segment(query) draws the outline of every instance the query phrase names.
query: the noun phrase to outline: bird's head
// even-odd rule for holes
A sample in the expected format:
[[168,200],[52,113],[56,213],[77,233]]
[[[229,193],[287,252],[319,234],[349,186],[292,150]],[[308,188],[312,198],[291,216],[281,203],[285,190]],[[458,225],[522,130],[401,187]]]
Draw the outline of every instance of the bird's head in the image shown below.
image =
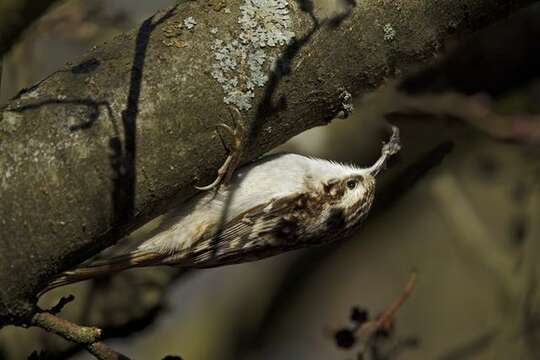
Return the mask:
[[342,168],[335,172],[340,175],[326,184],[327,194],[334,194],[333,205],[329,218],[331,223],[333,217],[337,218],[342,217],[344,227],[350,227],[356,224],[368,214],[374,199],[375,193],[375,178],[384,167],[389,156],[396,154],[401,148],[400,144],[399,131],[398,127],[392,127],[392,134],[388,142],[384,144],[379,158],[370,168],[358,168],[354,166],[350,166],[333,164]]
[[366,216],[370,209],[373,202],[375,191],[375,176],[364,170],[351,167],[349,174],[329,180],[324,184],[323,188],[324,196],[326,196],[329,209],[328,223],[329,227],[349,227],[357,223]]
[[375,191],[376,177],[385,166],[387,158],[400,151],[399,132],[397,128],[393,126],[391,139],[384,144],[379,158],[371,167],[365,168],[328,161],[313,159],[311,163],[311,175],[308,179],[315,180],[320,198],[320,204],[326,204],[320,209],[325,216],[327,227],[330,230],[350,227],[358,223],[368,214],[374,199]]

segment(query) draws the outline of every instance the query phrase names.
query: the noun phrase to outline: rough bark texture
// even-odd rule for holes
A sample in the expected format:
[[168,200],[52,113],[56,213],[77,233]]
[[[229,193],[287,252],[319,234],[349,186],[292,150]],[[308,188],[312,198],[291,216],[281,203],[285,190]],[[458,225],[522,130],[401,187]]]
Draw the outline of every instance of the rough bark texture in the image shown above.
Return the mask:
[[[35,295],[51,276],[86,259],[122,236],[134,226],[159,213],[173,197],[183,199],[194,194],[193,185],[204,183],[214,176],[226,154],[214,126],[230,118],[219,84],[210,76],[213,58],[211,47],[214,37],[208,29],[218,25],[220,33],[236,32],[239,2],[231,1],[226,4],[233,11],[229,14],[207,3],[188,2],[157,14],[135,30],[94,49],[74,65],[68,65],[18,96],[1,111],[0,127],[0,325],[27,321],[33,311]],[[476,29],[503,17],[519,6],[532,1],[459,0],[445,1],[388,2],[372,0],[360,2],[345,15],[316,26],[305,2],[291,4],[297,43],[286,50],[284,76],[271,78],[265,89],[256,92],[255,105],[243,118],[249,140],[244,161],[252,159],[308,128],[327,123],[342,107],[340,95],[344,90],[360,95],[379,85],[385,78],[431,56],[447,37]],[[194,30],[181,32],[171,40],[170,27],[183,22],[190,15],[199,22]],[[390,24],[396,34],[390,39],[385,39],[384,24]]]

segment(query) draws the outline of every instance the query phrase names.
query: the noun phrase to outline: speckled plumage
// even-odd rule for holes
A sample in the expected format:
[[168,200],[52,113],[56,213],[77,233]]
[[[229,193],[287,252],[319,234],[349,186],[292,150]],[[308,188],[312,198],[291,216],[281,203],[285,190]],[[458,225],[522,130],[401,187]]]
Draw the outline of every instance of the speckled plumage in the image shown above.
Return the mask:
[[220,187],[217,192],[202,193],[166,215],[166,219],[156,234],[141,242],[134,251],[98,264],[65,272],[45,290],[105,273],[119,271],[127,268],[157,265],[173,265],[193,267],[211,267],[254,260],[302,247],[324,243],[344,236],[367,216],[374,198],[375,176],[384,164],[387,157],[399,150],[397,131],[391,142],[383,147],[382,155],[375,165],[365,169],[354,166],[292,154],[280,154],[266,156],[237,170],[229,185]]

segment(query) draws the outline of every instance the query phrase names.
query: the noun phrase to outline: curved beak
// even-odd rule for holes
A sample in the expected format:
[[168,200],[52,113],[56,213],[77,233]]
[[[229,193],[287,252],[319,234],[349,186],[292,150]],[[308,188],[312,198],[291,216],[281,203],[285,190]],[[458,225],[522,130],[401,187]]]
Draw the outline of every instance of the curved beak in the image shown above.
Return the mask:
[[374,177],[378,175],[379,173],[384,167],[389,156],[396,154],[401,148],[400,143],[399,130],[396,126],[392,126],[392,134],[388,142],[384,144],[382,148],[381,155],[374,165],[366,169],[368,173]]
[[388,157],[388,153],[383,152],[377,161],[370,167],[366,169],[368,173],[374,177],[378,175],[381,170],[385,167],[386,161]]

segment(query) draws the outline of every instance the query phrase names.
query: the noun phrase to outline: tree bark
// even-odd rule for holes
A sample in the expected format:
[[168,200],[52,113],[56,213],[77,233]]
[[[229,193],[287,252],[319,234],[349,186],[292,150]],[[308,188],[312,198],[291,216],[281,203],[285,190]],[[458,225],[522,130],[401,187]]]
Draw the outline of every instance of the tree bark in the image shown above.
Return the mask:
[[[143,23],[138,29],[119,36],[104,45],[94,48],[74,65],[70,64],[29,89],[25,89],[0,112],[0,325],[28,322],[35,309],[35,295],[53,275],[83,261],[128,233],[131,229],[163,211],[173,198],[181,201],[195,193],[194,185],[209,182],[225,158],[226,152],[215,130],[216,123],[229,122],[230,114],[221,87],[210,75],[214,56],[211,45],[216,37],[209,29],[217,26],[219,35],[238,33],[239,1],[226,2],[231,12],[205,2],[187,2],[157,14]],[[243,162],[253,159],[308,128],[325,124],[343,109],[343,92],[361,95],[380,85],[383,80],[430,58],[447,38],[472,31],[500,19],[519,7],[533,1],[455,0],[394,3],[366,0],[327,21],[317,20],[319,11],[309,12],[311,2],[290,3],[296,42],[283,52],[280,76],[272,76],[264,89],[255,93],[254,107],[243,115],[241,121],[246,129],[246,145]],[[171,31],[190,16],[198,22],[192,30]],[[393,37],[384,36],[387,23],[394,31]]]

